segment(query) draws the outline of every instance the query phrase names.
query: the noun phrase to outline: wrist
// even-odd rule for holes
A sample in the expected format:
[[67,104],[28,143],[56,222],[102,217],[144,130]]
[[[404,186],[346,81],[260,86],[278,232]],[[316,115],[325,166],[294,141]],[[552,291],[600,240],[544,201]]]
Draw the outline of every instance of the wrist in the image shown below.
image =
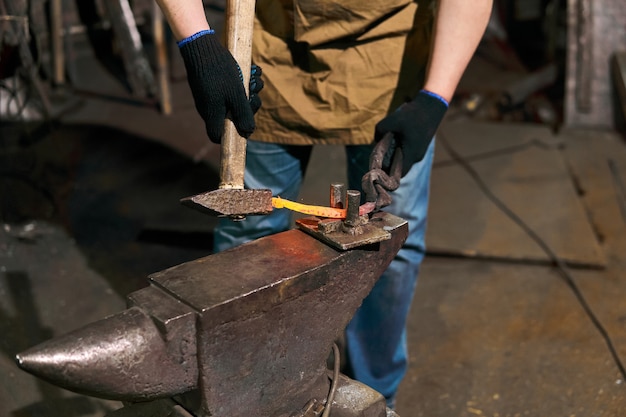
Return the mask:
[[455,84],[446,78],[438,79],[431,74],[425,81],[422,87],[422,90],[428,91],[438,95],[444,99],[449,103],[451,101],[455,91]]
[[449,102],[447,99],[436,93],[425,89],[423,89],[417,94],[423,94],[433,98],[444,104],[447,109],[449,106]]
[[186,44],[204,36],[212,35],[216,32],[212,29],[206,29],[195,33],[177,42],[177,46],[180,48]]

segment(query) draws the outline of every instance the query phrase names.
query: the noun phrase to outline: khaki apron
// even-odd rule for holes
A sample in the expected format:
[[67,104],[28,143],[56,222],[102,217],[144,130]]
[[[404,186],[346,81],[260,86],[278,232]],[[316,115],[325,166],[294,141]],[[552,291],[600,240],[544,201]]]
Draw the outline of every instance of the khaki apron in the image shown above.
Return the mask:
[[369,1],[363,0],[257,0],[252,57],[253,62],[262,68],[265,86],[261,93],[262,106],[256,115],[257,128],[251,139],[288,144],[366,144],[372,142],[375,124],[404,101],[413,98],[422,86],[429,49],[433,13],[431,1],[391,0]]

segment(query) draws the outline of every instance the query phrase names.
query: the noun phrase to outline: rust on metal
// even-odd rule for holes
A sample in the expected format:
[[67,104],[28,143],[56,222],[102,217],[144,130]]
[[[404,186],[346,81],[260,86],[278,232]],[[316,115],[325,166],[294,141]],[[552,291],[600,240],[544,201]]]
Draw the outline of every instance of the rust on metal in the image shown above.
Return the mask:
[[387,240],[391,238],[390,228],[393,228],[396,223],[406,222],[402,219],[382,212],[379,212],[372,215],[372,217],[364,216],[359,216],[359,222],[353,226],[346,226],[344,221],[333,219],[321,219],[317,217],[309,217],[296,220],[296,224],[301,230],[334,247],[341,250],[346,250]]
[[[370,214],[376,209],[376,202],[370,202],[360,205],[361,193],[356,190],[346,190],[342,184],[332,184],[330,191],[330,203],[332,207],[345,204],[347,208],[341,209],[345,214],[341,219],[317,216],[313,216],[296,220],[297,226],[303,231],[340,250],[346,250],[383,241],[392,238],[388,230],[393,224],[405,221],[389,214],[383,215]],[[371,220],[378,222],[384,217],[389,224],[385,225],[379,224],[370,224]],[[340,210],[335,208],[331,210]]]
[[181,199],[181,203],[195,209],[212,215],[225,216],[232,216],[263,215],[268,214],[273,211],[272,202],[272,194],[270,189],[245,189],[221,188],[215,190],[199,194]]

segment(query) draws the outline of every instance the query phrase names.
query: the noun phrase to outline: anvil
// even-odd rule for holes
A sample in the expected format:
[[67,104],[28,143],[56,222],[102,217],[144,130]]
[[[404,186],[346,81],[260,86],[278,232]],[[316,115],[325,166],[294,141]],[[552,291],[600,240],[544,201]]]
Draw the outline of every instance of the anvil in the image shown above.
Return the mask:
[[[316,416],[325,403],[331,385],[326,363],[333,344],[404,242],[408,232],[407,221],[380,211],[372,216],[369,223],[390,233],[389,239],[346,250],[333,248],[306,232],[296,229],[265,237],[226,251],[175,266],[149,276],[149,286],[128,295],[128,309],[20,353],[16,359],[21,368],[59,386],[84,394],[131,403],[144,402],[113,412],[115,416],[154,416],[162,414],[137,412],[141,407],[170,405],[178,410],[164,415],[231,417]],[[342,375],[331,411],[333,417],[385,417],[389,415],[382,395]]]

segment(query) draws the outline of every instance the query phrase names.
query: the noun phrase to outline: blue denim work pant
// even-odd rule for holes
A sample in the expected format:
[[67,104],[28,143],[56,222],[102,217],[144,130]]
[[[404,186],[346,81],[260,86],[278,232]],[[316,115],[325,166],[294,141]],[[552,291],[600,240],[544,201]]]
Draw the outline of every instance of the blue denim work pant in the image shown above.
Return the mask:
[[[393,406],[398,387],[407,370],[408,362],[406,322],[417,280],[418,271],[425,252],[425,237],[430,178],[434,149],[434,139],[423,160],[414,166],[402,180],[398,189],[392,193],[393,203],[384,210],[409,221],[409,235],[406,242],[359,309],[346,329],[346,342],[349,376],[375,389],[385,396],[389,405]],[[288,199],[297,199],[312,147],[279,145],[248,140],[245,179],[245,188],[260,188],[271,189],[273,194]],[[240,222],[222,219],[215,231],[215,251],[221,251],[263,236],[291,229],[291,213],[287,210],[276,210],[267,216],[251,216]],[[368,170],[371,146],[346,146],[349,189],[360,189],[362,175]]]

